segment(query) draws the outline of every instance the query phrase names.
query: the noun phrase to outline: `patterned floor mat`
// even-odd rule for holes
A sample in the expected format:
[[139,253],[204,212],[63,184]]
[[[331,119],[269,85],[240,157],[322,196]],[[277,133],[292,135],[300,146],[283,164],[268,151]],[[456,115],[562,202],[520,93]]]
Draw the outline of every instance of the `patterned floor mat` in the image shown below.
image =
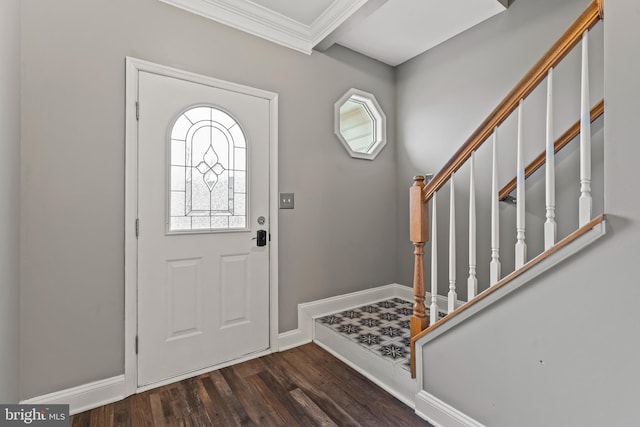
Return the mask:
[[[410,351],[410,317],[413,311],[413,303],[399,298],[393,298],[326,316],[316,319],[317,322],[328,327],[377,354],[390,359],[399,364],[406,370],[410,369],[409,361]],[[439,312],[439,318],[444,317],[447,313]],[[427,306],[427,316],[429,311]]]

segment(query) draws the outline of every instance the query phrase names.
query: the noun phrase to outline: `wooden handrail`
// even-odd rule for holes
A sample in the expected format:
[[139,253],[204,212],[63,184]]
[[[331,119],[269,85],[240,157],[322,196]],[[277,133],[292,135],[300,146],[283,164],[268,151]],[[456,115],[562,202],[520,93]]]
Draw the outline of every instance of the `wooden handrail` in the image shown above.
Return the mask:
[[557,65],[581,39],[583,33],[593,27],[603,16],[603,0],[592,0],[585,10],[571,25],[560,38],[544,55],[489,115],[456,152],[454,155],[426,186],[423,191],[423,202],[428,202],[434,192],[438,191],[448,180],[452,173],[456,172],[468,159],[473,151],[480,147],[496,128],[505,121],[516,108],[519,102],[530,94],[545,78],[549,70]]
[[[580,121],[578,120],[557,139],[554,144],[554,153],[558,152],[577,136],[580,132]],[[540,168],[546,162],[546,152],[541,152],[525,169],[525,179],[527,178]],[[502,188],[499,193],[499,200],[504,201],[511,192],[516,188],[517,179],[515,176],[511,181]],[[597,104],[593,106],[590,112],[590,119],[592,123],[594,121],[604,113],[604,100],[600,100]]]

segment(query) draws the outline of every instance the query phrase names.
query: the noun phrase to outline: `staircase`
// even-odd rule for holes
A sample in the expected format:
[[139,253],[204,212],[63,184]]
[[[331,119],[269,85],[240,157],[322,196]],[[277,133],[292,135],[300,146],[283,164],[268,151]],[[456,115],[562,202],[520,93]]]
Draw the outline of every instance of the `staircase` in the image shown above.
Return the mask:
[[[414,309],[410,320],[411,374],[417,381],[416,411],[435,425],[482,425],[426,391],[428,382],[442,373],[430,372],[429,360],[436,352],[430,344],[455,328],[473,321],[477,315],[497,303],[510,304],[501,300],[530,284],[540,283],[534,279],[588,246],[605,234],[606,216],[600,211],[602,194],[592,194],[592,183],[597,180],[592,173],[592,163],[601,162],[602,122],[605,106],[604,99],[592,104],[590,97],[589,62],[589,30],[603,19],[603,4],[601,0],[593,0],[587,8],[491,113],[439,172],[427,183],[424,176],[416,176],[410,191],[410,234],[414,247]],[[578,44],[580,48],[580,118],[556,138],[554,134],[554,71]],[[545,151],[528,162],[525,156],[524,116],[532,110],[528,98],[545,81],[546,95]],[[555,162],[559,152],[575,140],[577,145],[570,154],[579,163],[576,186],[579,195],[559,187],[556,177],[563,172],[555,167],[566,165],[568,161]],[[513,247],[500,246],[500,235],[509,221],[500,217],[506,213],[515,216],[515,243]],[[446,269],[448,289],[446,307],[441,306],[438,296],[439,271]],[[457,247],[462,217],[468,233],[468,251]],[[540,212],[540,236],[531,236],[526,220],[537,219],[536,212]],[[505,184],[499,180],[499,169],[506,166],[517,175]],[[504,160],[508,144],[515,145],[516,156],[514,168]],[[464,213],[457,212],[456,204],[462,191],[469,200]],[[565,205],[568,198],[575,208],[570,214],[565,208],[560,217],[556,208],[560,199]],[[576,227],[564,236],[558,234],[559,222],[566,229],[566,223],[576,223]],[[425,270],[430,272],[431,298],[425,293]],[[507,273],[503,260],[506,254],[513,262],[513,270]],[[469,262],[464,265],[464,279],[459,281],[459,258]],[[528,245],[530,240],[540,242],[541,249],[535,253]],[[478,263],[486,260],[489,266],[483,266],[487,276],[480,277]],[[466,301],[458,306],[458,290],[461,284],[466,291],[461,298]],[[438,248],[441,244],[447,248],[447,258],[441,259]],[[430,264],[425,268],[425,247],[430,250]],[[478,247],[487,249],[488,257],[478,257]],[[483,222],[479,221],[481,208],[488,210]],[[448,239],[438,239],[439,229],[448,234]],[[441,318],[433,315],[444,309],[446,315]],[[478,202],[479,197],[485,197],[484,204]],[[443,213],[446,218],[444,224],[440,218]],[[479,233],[479,227],[490,232]]]
[[[457,330],[457,336],[462,335],[460,326],[469,325],[490,307],[513,304],[528,285],[537,286],[541,281],[535,279],[589,246],[605,234],[607,221],[603,211],[603,193],[593,194],[593,189],[600,190],[602,177],[592,173],[592,165],[602,162],[604,99],[594,102],[590,99],[589,60],[589,31],[603,19],[603,0],[593,0],[561,37],[498,105],[438,173],[430,181],[417,175],[410,190],[410,237],[414,247],[413,307],[410,316],[399,319],[391,326],[404,328],[393,344],[401,343],[395,359],[389,361],[389,348],[379,342],[382,332],[372,330],[360,320],[375,318],[373,311],[394,314],[384,306],[390,303],[408,308],[407,302],[401,299],[378,301],[317,319],[315,325],[315,340],[375,379],[407,404],[414,405],[417,413],[435,425],[483,425],[427,391],[431,382],[455,378],[456,374],[475,375],[482,367],[459,367],[458,372],[432,372],[429,363],[434,357],[456,357],[442,352],[444,345],[433,348],[432,342],[446,342],[450,331]],[[563,83],[554,82],[554,71],[577,45],[580,53],[580,112],[578,120],[556,136],[554,121],[554,88]],[[526,116],[536,104],[528,101],[539,86],[546,93],[545,122],[545,151],[530,159],[525,154],[526,141],[523,126]],[[560,186],[566,182],[563,169],[573,162],[577,170],[575,187],[579,192]],[[501,246],[500,235],[507,227],[514,227],[515,244],[509,247]],[[516,171],[513,179],[501,183],[499,167]],[[443,270],[447,272],[445,294],[439,293]],[[515,151],[515,165],[508,163],[510,149]],[[468,200],[462,212],[459,207],[461,196]],[[429,276],[431,292],[426,292],[424,279]],[[534,221],[534,233],[526,225]],[[425,251],[429,254],[429,263],[425,266]],[[404,358],[407,344],[409,348],[408,360]],[[540,358],[539,365],[544,367],[544,359]],[[462,239],[465,248],[457,246]]]

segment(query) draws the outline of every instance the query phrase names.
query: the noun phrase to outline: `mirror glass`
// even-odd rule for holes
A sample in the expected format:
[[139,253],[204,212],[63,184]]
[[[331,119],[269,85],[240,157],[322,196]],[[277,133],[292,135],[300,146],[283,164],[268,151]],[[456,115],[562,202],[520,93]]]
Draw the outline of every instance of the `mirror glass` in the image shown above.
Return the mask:
[[365,104],[349,98],[340,108],[340,133],[352,150],[359,153],[367,153],[374,142],[375,125],[375,121]]

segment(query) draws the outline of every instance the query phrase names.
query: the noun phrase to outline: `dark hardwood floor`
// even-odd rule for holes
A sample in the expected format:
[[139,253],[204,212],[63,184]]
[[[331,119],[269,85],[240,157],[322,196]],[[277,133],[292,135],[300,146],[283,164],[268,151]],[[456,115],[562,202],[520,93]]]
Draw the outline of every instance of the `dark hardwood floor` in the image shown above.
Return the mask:
[[409,408],[364,377],[316,345],[308,344],[286,351],[273,354],[132,396],[118,402],[75,415],[71,419],[71,427],[99,426],[292,426],[430,426]]

